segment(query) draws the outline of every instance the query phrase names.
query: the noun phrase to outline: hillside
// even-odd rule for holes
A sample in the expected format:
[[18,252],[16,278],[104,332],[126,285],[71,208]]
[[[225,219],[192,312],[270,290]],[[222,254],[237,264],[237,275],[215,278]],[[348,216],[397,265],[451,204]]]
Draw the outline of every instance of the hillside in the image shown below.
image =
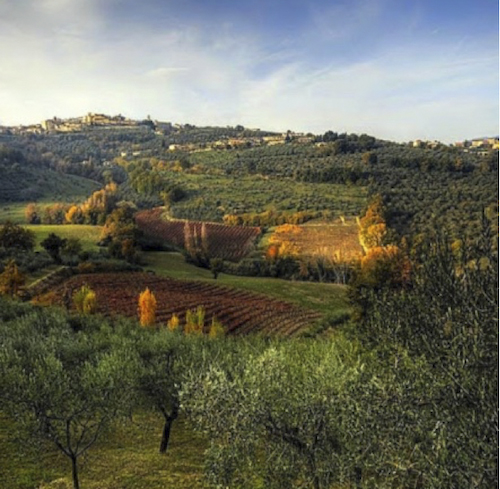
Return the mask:
[[[91,117],[91,121],[52,121],[51,129],[0,133],[0,217],[23,221],[27,199],[37,201],[42,224],[3,227],[0,263],[0,307],[0,473],[0,483],[15,489],[69,487],[78,462],[82,484],[90,488],[153,487],[334,487],[338,486],[449,487],[468,487],[495,480],[498,452],[494,415],[498,410],[498,151],[468,151],[442,145],[398,144],[364,135],[328,133],[321,135],[276,134],[242,128],[201,128],[132,121]],[[72,454],[77,443],[85,443],[85,450]],[[29,433],[29,444],[17,432]]]

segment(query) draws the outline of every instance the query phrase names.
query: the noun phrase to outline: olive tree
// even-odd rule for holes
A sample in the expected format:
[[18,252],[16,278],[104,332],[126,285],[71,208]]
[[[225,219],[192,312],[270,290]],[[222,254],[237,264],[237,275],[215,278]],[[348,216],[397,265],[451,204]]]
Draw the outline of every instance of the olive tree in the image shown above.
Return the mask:
[[134,390],[136,365],[135,354],[126,344],[110,340],[109,333],[88,334],[83,331],[76,333],[70,327],[67,316],[60,312],[41,312],[34,312],[3,326],[1,331],[0,370],[0,403],[2,408],[23,426],[31,438],[51,441],[71,461],[73,485],[75,489],[79,489],[78,460],[98,439],[117,417],[130,411],[130,404]]
[[240,350],[235,370],[227,361],[223,364],[214,363],[204,375],[193,378],[185,384],[183,401],[187,410],[199,427],[209,435],[211,442],[207,462],[209,480],[216,485],[234,487],[253,487],[263,483],[267,487],[302,487],[325,488],[335,483],[357,480],[358,443],[345,428],[345,420],[354,409],[349,392],[363,377],[363,364],[353,345],[339,340],[332,342],[305,341],[293,340],[286,343],[260,343],[255,347]]

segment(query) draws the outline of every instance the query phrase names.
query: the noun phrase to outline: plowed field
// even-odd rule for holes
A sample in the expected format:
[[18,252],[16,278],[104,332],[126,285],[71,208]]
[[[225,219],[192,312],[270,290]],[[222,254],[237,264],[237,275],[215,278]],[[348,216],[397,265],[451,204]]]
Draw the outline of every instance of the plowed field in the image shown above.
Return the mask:
[[272,299],[263,295],[202,282],[178,280],[158,277],[145,273],[80,274],[69,279],[54,289],[61,303],[70,306],[72,294],[84,284],[89,285],[97,294],[98,312],[107,315],[122,315],[138,318],[138,295],[147,287],[154,293],[157,301],[157,322],[164,325],[174,312],[180,317],[182,325],[187,309],[194,309],[198,306],[203,306],[206,311],[207,328],[214,314],[230,334],[266,333],[267,334],[292,335],[306,328],[322,316],[318,313],[283,301]]

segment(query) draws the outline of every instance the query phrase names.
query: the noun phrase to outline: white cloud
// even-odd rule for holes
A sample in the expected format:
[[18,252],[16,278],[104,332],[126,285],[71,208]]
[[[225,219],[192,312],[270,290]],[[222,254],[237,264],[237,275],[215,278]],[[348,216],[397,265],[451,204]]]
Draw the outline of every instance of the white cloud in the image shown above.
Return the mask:
[[[152,30],[147,24],[116,24],[103,14],[99,0],[57,0],[4,2],[0,1],[0,107],[0,124],[31,123],[53,116],[70,117],[94,111],[140,118],[148,114],[157,119],[198,124],[235,124],[279,130],[366,132],[384,138],[402,140],[419,138],[451,140],[498,132],[498,53],[486,42],[443,41],[437,34],[430,44],[426,42],[379,44],[375,58],[337,58],[332,54],[328,63],[318,61],[314,52],[324,37],[340,35],[349,37],[359,31],[359,26],[369,24],[371,14],[377,13],[381,3],[357,0],[362,10],[343,15],[338,8],[325,13],[324,26],[315,38],[310,30],[302,36],[298,33],[297,42],[269,47],[256,34],[236,32],[229,23],[221,26],[181,25]],[[322,21],[317,13],[316,25]]]

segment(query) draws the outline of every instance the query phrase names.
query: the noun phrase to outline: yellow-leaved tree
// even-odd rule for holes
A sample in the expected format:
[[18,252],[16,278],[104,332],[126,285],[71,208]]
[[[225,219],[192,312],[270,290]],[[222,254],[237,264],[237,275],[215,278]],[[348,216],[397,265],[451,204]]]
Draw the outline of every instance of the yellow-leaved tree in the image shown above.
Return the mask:
[[150,327],[155,325],[156,319],[156,310],[157,304],[156,299],[154,293],[149,290],[147,287],[139,296],[139,317],[141,326],[146,327]]
[[171,331],[178,331],[180,325],[180,321],[178,315],[174,313],[171,317],[167,322],[167,328]]
[[205,310],[203,306],[198,306],[196,310],[197,311],[189,310],[186,311],[186,316],[184,329],[184,333],[187,335],[191,334],[194,335],[199,335],[203,334],[204,323],[205,319]]
[[216,317],[212,315],[212,320],[209,329],[208,336],[211,338],[216,338],[222,336],[224,336],[225,332],[225,329],[222,323],[220,323]]
[[97,297],[95,292],[88,285],[84,285],[73,294],[73,303],[77,312],[84,314],[91,314],[95,312],[97,308]]

